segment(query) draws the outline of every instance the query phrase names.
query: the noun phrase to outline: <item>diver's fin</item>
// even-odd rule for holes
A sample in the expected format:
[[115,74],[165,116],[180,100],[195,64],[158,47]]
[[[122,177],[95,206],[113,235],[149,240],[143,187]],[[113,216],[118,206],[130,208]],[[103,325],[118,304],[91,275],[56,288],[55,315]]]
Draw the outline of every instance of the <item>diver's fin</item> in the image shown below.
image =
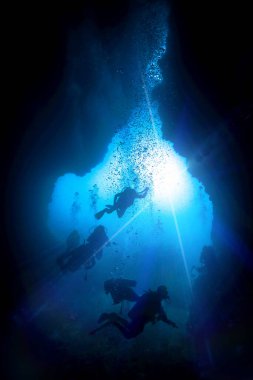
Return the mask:
[[107,209],[104,209],[100,211],[95,214],[95,218],[98,219],[102,218],[102,217],[104,214],[106,210]]
[[100,323],[106,321],[110,318],[110,313],[102,313],[98,319],[98,323]]

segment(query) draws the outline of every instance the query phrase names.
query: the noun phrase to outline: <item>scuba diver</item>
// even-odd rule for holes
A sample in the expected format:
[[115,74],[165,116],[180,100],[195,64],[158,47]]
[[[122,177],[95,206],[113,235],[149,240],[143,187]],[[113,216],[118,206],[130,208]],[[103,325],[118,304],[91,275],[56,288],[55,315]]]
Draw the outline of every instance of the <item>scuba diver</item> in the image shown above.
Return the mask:
[[118,217],[121,218],[124,214],[128,207],[129,207],[133,204],[135,199],[138,198],[142,198],[146,197],[147,193],[147,192],[149,188],[147,187],[142,191],[141,192],[137,192],[136,190],[129,187],[126,187],[121,193],[117,193],[114,197],[114,200],[113,205],[107,205],[104,209],[100,211],[95,214],[96,219],[100,219],[105,213],[110,214],[114,211],[116,210]]
[[104,226],[100,225],[94,229],[94,230],[83,244],[71,250],[66,252],[57,258],[57,262],[63,272],[67,271],[71,271],[73,272],[77,270],[84,264],[86,269],[90,269],[95,265],[96,259],[101,259],[102,255],[103,248],[109,243],[108,238],[106,234]]
[[136,281],[132,280],[124,279],[111,279],[104,282],[104,289],[106,294],[110,293],[112,297],[114,306],[116,304],[122,303],[120,302],[125,301],[129,301],[133,302],[138,300],[139,296],[135,293],[132,287],[136,286]]
[[73,249],[77,248],[80,244],[80,235],[78,231],[78,230],[74,229],[68,236],[66,242],[66,252],[68,252]]
[[96,261],[96,259],[99,260],[102,258],[102,254],[104,246],[106,245],[106,246],[110,245],[109,240],[105,232],[105,230],[104,226],[100,225],[99,226],[95,228],[95,229],[87,239],[87,243],[86,246],[91,252],[92,250],[92,255],[85,263],[85,269],[90,269],[95,265]]
[[146,324],[150,322],[153,324],[158,321],[162,321],[167,324],[175,328],[179,327],[175,323],[168,319],[162,305],[162,300],[168,300],[169,298],[168,292],[166,286],[162,285],[157,288],[157,291],[149,291],[139,298],[128,314],[130,321],[122,317],[115,313],[102,313],[98,319],[98,323],[106,322],[99,327],[91,331],[89,335],[93,335],[100,330],[107,326],[112,325],[119,329],[119,330],[126,339],[130,339],[135,337],[142,333]]

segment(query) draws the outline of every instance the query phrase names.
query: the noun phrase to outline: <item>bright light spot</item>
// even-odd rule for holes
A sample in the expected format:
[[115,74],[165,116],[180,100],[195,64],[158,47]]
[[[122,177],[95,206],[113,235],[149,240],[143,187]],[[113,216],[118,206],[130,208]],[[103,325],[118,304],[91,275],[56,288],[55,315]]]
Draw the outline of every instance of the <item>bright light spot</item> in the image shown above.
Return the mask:
[[[211,236],[213,213],[212,203],[202,184],[188,172],[187,160],[176,152],[172,142],[164,140],[162,123],[159,113],[159,104],[152,100],[152,89],[163,80],[158,63],[166,51],[167,26],[160,28],[157,46],[149,60],[135,69],[140,71],[143,93],[143,97],[139,99],[129,116],[127,123],[113,135],[103,160],[83,176],[67,174],[57,180],[49,207],[49,228],[58,239],[64,242],[71,231],[78,229],[82,239],[86,239],[98,223],[103,224],[110,239],[118,245],[117,256],[113,254],[113,246],[109,247],[110,254],[104,255],[102,269],[112,275],[129,275],[139,277],[144,265],[155,282],[155,276],[160,282],[158,257],[162,256],[162,270],[166,279],[172,276],[170,270],[176,266],[181,269],[183,263],[189,285],[189,268],[196,264],[203,245],[211,244]],[[140,192],[149,186],[149,190],[145,198],[136,200],[132,206],[128,208],[122,218],[118,218],[116,213],[105,215],[100,222],[93,216],[108,204],[112,204],[115,194],[130,186]],[[133,257],[137,260],[127,260],[120,274],[114,264],[123,255]],[[171,128],[169,123],[166,127]]]
[[160,203],[169,206],[172,202],[175,208],[184,207],[189,200],[191,195],[191,187],[188,178],[187,173],[187,169],[185,165],[181,159],[174,154],[167,155],[166,152],[161,152],[156,155],[155,164],[155,169],[153,175],[153,201],[156,203]]

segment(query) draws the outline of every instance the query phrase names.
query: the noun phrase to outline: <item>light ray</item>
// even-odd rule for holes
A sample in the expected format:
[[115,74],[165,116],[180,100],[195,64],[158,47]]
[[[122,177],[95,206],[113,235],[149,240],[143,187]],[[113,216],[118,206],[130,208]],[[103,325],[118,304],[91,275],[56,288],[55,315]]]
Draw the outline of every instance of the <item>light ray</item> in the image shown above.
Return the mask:
[[[182,239],[180,232],[178,223],[173,204],[169,198],[169,200],[170,206],[176,231],[181,254],[183,261],[185,271],[188,283],[191,292],[192,294],[192,287],[190,275],[187,263],[184,249]],[[149,112],[151,122],[154,133],[156,140],[156,144],[158,147],[158,135],[156,129],[152,112],[152,110],[149,97],[144,78],[142,73],[141,78],[142,76],[143,87],[147,104]],[[168,156],[169,156],[167,152],[161,146],[162,151],[162,155],[164,155],[164,157],[169,158]],[[182,170],[182,173],[186,171],[187,169],[186,167],[185,170]],[[170,199],[170,193],[169,195],[168,193],[169,197]]]
[[130,224],[147,208],[149,204],[147,202],[146,205],[142,208],[131,218],[121,227],[97,250],[91,257],[95,256],[98,252],[104,248],[117,236]]
[[192,284],[190,275],[186,259],[186,257],[182,240],[181,236],[177,219],[175,211],[172,203],[170,203],[171,211],[172,213],[175,226],[178,240],[180,249],[180,252],[182,257],[186,275],[191,293],[192,295]]

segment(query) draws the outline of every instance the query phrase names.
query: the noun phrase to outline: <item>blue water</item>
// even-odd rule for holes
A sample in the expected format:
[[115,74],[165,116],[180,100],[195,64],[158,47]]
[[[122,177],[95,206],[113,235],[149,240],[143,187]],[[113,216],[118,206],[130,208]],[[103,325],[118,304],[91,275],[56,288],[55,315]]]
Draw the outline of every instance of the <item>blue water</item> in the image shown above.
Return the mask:
[[[10,334],[6,333],[4,356],[13,378],[110,379],[186,378],[191,379],[242,378],[244,373],[249,373],[248,362],[251,345],[249,311],[251,288],[251,253],[240,235],[240,228],[247,223],[235,193],[230,174],[238,171],[236,150],[230,153],[232,135],[223,123],[218,128],[213,113],[200,100],[196,90],[187,83],[183,66],[175,67],[179,59],[178,51],[174,53],[174,36],[170,34],[170,18],[162,0],[152,2],[138,1],[122,23],[108,27],[104,25],[97,32],[94,20],[71,31],[63,82],[48,106],[39,112],[32,129],[24,139],[10,177],[14,179],[8,198],[11,211],[8,217],[10,241],[13,245],[21,282],[19,297],[11,313]],[[91,336],[89,332],[97,328],[100,313],[115,312],[127,318],[133,303],[127,301],[114,305],[111,295],[104,292],[104,282],[112,278],[125,278],[136,281],[135,292],[140,295],[161,285],[167,285],[170,298],[163,306],[168,317],[177,324],[178,329],[160,322],[148,323],[138,337],[127,340],[113,324]],[[75,230],[75,245],[83,244],[97,226],[103,224],[110,243],[102,246],[102,256],[97,258],[94,267],[86,269],[84,264],[63,272],[60,259],[69,248],[69,235]],[[135,201],[120,219],[115,211],[97,220],[94,215],[113,201],[115,194],[130,186],[138,191],[148,188],[147,196]],[[11,288],[18,288],[19,278],[6,270]],[[212,246],[205,256],[201,255],[204,246]],[[198,376],[191,377],[191,368]]]
[[[136,22],[136,39],[133,50],[138,52],[132,74],[135,79],[131,84],[134,95],[127,104],[134,104],[130,110],[127,122],[112,135],[104,157],[99,163],[82,175],[68,172],[56,179],[48,209],[48,226],[55,239],[55,246],[47,256],[47,269],[48,275],[29,297],[28,308],[30,312],[28,320],[36,320],[37,325],[52,341],[63,345],[66,350],[77,355],[95,357],[105,352],[112,367],[116,359],[123,356],[131,362],[132,355],[145,350],[146,356],[158,354],[163,346],[163,352],[168,353],[173,345],[173,351],[176,356],[192,359],[191,342],[186,340],[186,324],[192,293],[192,266],[198,264],[200,253],[204,245],[212,245],[213,204],[202,183],[191,175],[191,163],[176,152],[172,141],[165,140],[163,136],[163,124],[159,114],[159,103],[154,98],[154,92],[164,80],[159,64],[168,50],[167,42],[168,30],[166,9],[161,9],[153,13],[148,9]],[[136,292],[141,295],[148,289],[153,289],[162,284],[167,285],[171,299],[170,305],[165,305],[168,316],[178,324],[179,329],[174,330],[165,325],[159,324],[146,326],[143,334],[135,339],[135,343],[125,341],[117,330],[108,329],[92,338],[87,333],[95,327],[101,312],[120,311],[119,305],[114,306],[110,297],[104,293],[103,286],[104,280],[121,277],[137,280]],[[80,243],[89,236],[96,226],[101,224],[104,226],[111,244],[103,248],[103,257],[86,273],[83,265],[75,272],[62,273],[56,262],[56,257],[65,251],[67,238],[74,229],[80,233]],[[127,210],[122,218],[118,218],[116,213],[105,214],[101,220],[96,220],[94,214],[113,202],[114,195],[129,185],[139,191],[149,186],[148,195],[142,199],[136,199],[133,205]],[[122,309],[125,316],[131,305],[126,303]],[[151,40],[147,34],[147,30],[153,35]],[[124,340],[124,344],[118,348],[118,343]],[[101,110],[97,107],[98,113],[104,109],[101,104]]]
[[[49,208],[48,224],[51,231],[59,242],[64,244],[68,236],[74,229],[78,231],[83,241],[98,224],[103,224],[112,243],[117,243],[117,253],[114,252],[113,245],[105,249],[103,260],[92,271],[95,278],[106,278],[110,276],[130,276],[136,279],[140,288],[153,287],[166,282],[175,292],[184,285],[186,294],[191,291],[190,271],[192,266],[197,263],[203,246],[212,244],[211,238],[213,214],[213,206],[203,184],[190,174],[190,162],[176,152],[171,141],[166,141],[163,137],[163,127],[158,108],[159,104],[152,99],[153,90],[162,83],[163,79],[159,64],[167,49],[166,43],[168,31],[166,12],[151,20],[147,17],[146,21],[156,28],[156,37],[149,55],[140,54],[141,59],[135,68],[136,72],[135,76],[140,79],[135,81],[136,92],[142,90],[126,124],[113,135],[103,160],[82,177],[72,173],[67,173],[56,180]],[[136,200],[133,206],[129,208],[122,218],[118,218],[116,213],[106,214],[99,222],[95,219],[94,214],[113,202],[114,195],[128,186],[135,188],[141,192],[147,185],[150,189],[146,198]],[[146,41],[140,30],[139,45],[145,47]],[[180,273],[180,279],[175,278],[175,271]],[[124,262],[120,267],[117,262]],[[182,285],[177,285],[178,279]]]

